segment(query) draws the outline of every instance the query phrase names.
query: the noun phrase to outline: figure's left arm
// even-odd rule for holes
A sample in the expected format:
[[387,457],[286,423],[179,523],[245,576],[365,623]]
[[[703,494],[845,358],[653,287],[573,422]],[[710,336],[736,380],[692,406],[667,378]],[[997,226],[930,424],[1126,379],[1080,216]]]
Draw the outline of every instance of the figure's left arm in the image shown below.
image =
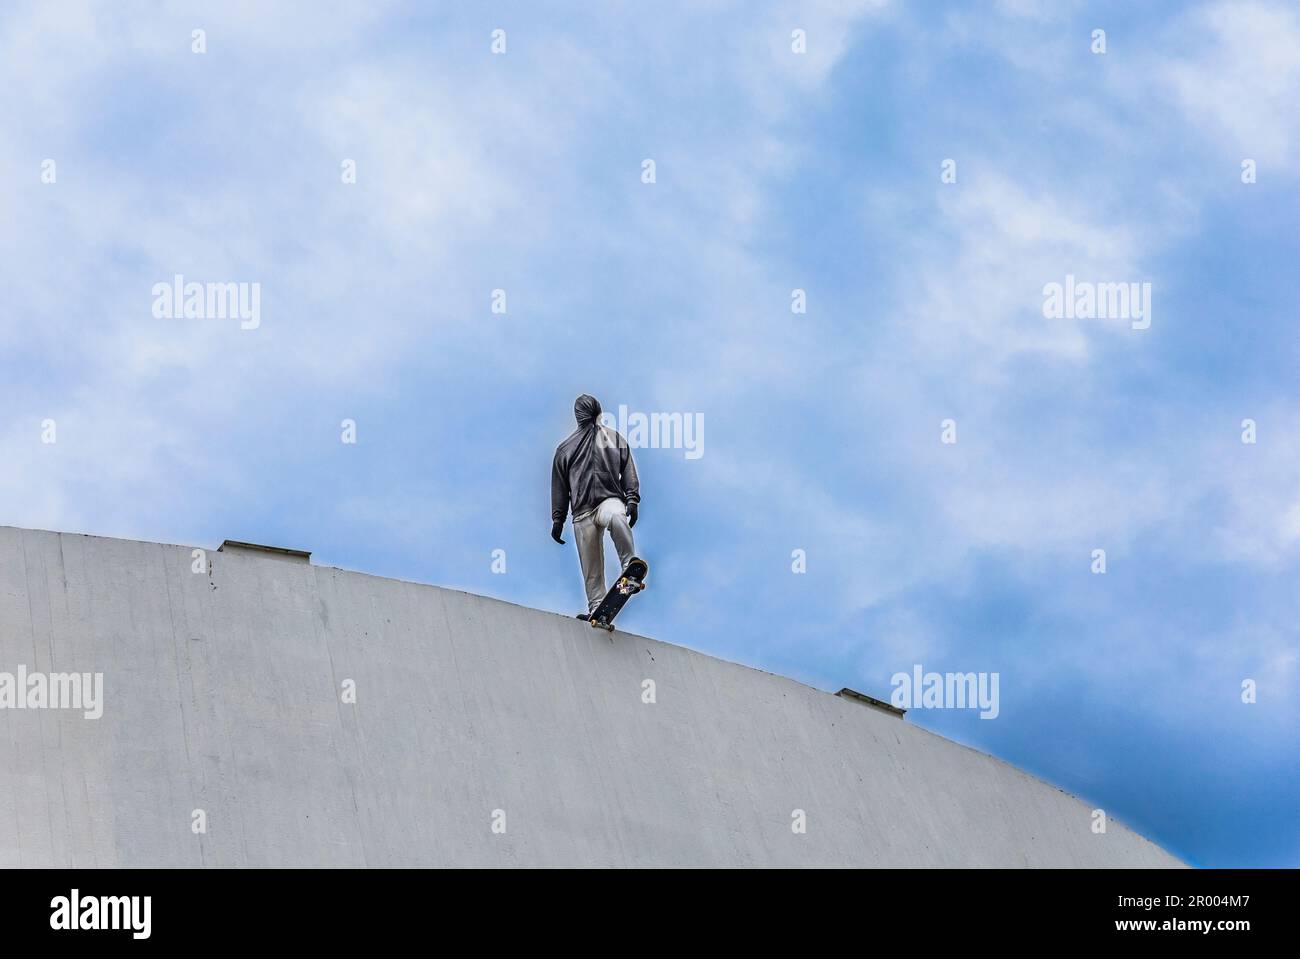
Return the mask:
[[637,477],[637,463],[632,458],[632,449],[624,439],[619,448],[619,469],[621,474],[620,479],[623,484],[623,502],[628,504],[628,511],[632,517],[632,522],[636,522],[637,510],[637,505],[641,503],[641,482]]

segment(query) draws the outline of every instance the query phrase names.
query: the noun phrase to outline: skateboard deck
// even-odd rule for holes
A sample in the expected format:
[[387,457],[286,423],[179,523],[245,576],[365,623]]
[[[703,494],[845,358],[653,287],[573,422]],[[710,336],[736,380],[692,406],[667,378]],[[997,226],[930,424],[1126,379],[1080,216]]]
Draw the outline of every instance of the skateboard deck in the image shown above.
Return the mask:
[[648,572],[648,566],[643,560],[634,557],[609,590],[599,606],[591,615],[589,621],[593,627],[602,628],[612,632],[614,619],[632,595],[646,588],[645,579]]

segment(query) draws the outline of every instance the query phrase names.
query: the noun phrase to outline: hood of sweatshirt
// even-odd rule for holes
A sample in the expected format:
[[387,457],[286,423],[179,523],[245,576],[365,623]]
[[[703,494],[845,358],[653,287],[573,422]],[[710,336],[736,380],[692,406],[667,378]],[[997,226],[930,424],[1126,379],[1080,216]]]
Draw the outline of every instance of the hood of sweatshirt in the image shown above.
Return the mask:
[[599,401],[591,395],[583,394],[576,399],[574,406],[575,419],[579,429],[596,423],[602,411]]

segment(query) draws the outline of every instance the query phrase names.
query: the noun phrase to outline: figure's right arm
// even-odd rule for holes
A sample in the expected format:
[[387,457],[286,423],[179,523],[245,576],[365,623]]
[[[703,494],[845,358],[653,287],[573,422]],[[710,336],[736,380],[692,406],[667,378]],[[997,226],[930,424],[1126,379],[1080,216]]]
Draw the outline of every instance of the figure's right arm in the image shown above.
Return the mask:
[[557,448],[553,464],[551,487],[552,503],[552,520],[556,523],[563,523],[568,513],[570,493],[567,464],[562,459],[561,450]]

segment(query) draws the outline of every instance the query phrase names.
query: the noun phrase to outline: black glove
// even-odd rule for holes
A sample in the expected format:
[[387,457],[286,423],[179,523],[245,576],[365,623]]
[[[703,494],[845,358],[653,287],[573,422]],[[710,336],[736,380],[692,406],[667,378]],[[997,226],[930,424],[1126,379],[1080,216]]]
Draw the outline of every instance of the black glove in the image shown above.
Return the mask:
[[562,539],[563,521],[557,521],[553,523],[551,531],[551,538],[556,542],[562,545],[566,542]]
[[634,527],[638,517],[638,504],[635,502],[630,502],[626,504],[626,509],[629,528]]

